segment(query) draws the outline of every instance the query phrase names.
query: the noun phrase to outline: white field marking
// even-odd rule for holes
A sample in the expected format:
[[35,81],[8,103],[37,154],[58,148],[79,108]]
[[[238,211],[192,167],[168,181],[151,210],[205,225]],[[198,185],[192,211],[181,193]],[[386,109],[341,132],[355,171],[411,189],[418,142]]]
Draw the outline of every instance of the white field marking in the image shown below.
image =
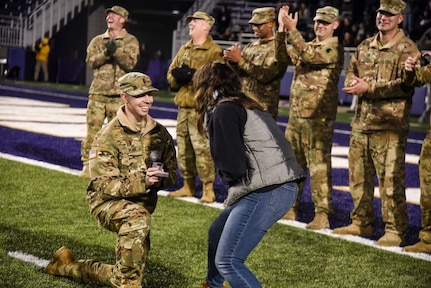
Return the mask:
[[[0,125],[6,127],[19,130],[41,134],[66,138],[83,139],[86,134],[86,108],[74,108],[69,105],[37,100],[3,96],[0,99]],[[175,140],[176,137],[176,120],[170,119],[155,119],[166,127]],[[174,112],[178,110],[170,108],[154,106],[150,109]]]
[[[384,247],[377,245],[375,241],[356,236],[348,235],[339,235],[333,234],[331,229],[326,229],[324,230],[309,230],[307,231],[323,234],[331,237],[340,238],[349,241],[369,246],[375,248],[385,250],[399,254],[406,255],[415,258],[425,260],[431,262],[431,254],[416,253],[404,252],[401,247]],[[10,160],[22,162],[26,164],[33,165],[66,173],[78,175],[79,171],[51,164],[6,154],[0,152],[0,157]],[[46,262],[38,262],[40,259],[36,257],[17,251],[13,252],[9,252],[8,255],[39,266],[44,265],[46,266],[49,261],[41,259]],[[183,198],[175,198],[179,200],[185,201],[199,205],[203,205],[214,208],[223,209],[224,207],[222,203],[217,203],[203,204],[199,202],[197,198],[191,197],[185,197]],[[298,221],[283,220],[279,220],[278,223],[298,228],[305,229],[306,224]],[[159,191],[158,194],[165,197],[170,192],[166,191]],[[25,254],[25,257],[21,256]]]
[[48,265],[49,261],[44,259],[39,258],[30,254],[25,253],[20,251],[12,251],[14,252],[9,251],[8,254],[10,257],[18,259],[22,261],[36,265],[42,268],[44,268]]

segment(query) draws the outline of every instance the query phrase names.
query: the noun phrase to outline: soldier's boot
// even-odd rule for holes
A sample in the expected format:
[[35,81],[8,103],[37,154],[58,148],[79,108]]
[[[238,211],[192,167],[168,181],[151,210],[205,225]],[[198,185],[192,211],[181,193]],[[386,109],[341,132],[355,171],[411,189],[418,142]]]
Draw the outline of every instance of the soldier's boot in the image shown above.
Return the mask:
[[315,215],[314,219],[309,223],[306,226],[307,229],[314,230],[326,229],[329,228],[329,224],[328,215],[326,212],[317,212]]
[[287,220],[292,220],[296,221],[297,219],[297,209],[293,207],[282,217],[282,219]]
[[169,197],[193,197],[194,195],[194,191],[195,179],[193,178],[189,178],[191,179],[184,179],[184,186],[178,190],[171,192],[166,195]]
[[64,246],[63,246],[57,250],[54,254],[53,256],[53,260],[47,265],[45,269],[45,273],[52,275],[66,276],[65,275],[65,269],[67,265],[72,265],[75,261],[74,262],[74,257],[72,253],[69,249]]
[[113,265],[108,265],[91,260],[79,261],[75,261],[72,252],[64,246],[56,251],[53,256],[53,260],[49,263],[45,269],[45,273],[52,275],[63,276],[72,278],[75,281],[81,283],[95,283],[109,286],[113,286],[110,279],[112,275]]
[[353,223],[347,226],[342,227],[334,229],[333,232],[334,234],[345,235],[351,235],[367,237],[371,237],[372,235],[372,225],[362,226],[360,224],[355,221],[353,221]]
[[81,172],[79,173],[78,177],[81,178],[90,178],[90,171],[88,162],[84,162],[83,164],[83,168]]
[[395,246],[399,246],[403,243],[404,239],[404,237],[403,236],[396,233],[391,232],[387,232],[377,241],[377,245],[390,247]]
[[[208,285],[206,281],[205,280],[202,284],[202,288],[212,288],[212,287]],[[224,283],[222,287],[220,288],[227,288],[228,286]],[[214,286],[213,288],[215,288]]]
[[199,200],[200,203],[213,203],[215,200],[215,195],[212,182],[210,182],[205,184],[204,184],[202,196]]
[[421,253],[426,253],[431,254],[431,243],[427,243],[423,241],[420,241],[416,243],[417,244],[406,246],[404,247],[404,251],[408,252]]

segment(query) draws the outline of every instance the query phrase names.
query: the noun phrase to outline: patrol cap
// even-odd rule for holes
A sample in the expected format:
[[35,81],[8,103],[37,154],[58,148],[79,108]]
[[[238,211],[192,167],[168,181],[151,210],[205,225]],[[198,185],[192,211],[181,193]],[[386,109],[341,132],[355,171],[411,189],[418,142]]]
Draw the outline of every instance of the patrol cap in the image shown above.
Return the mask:
[[275,21],[276,17],[275,16],[275,8],[273,7],[261,7],[263,8],[258,8],[253,10],[252,13],[252,18],[247,22],[250,24],[263,24],[268,22]]
[[404,1],[400,0],[381,0],[380,2],[380,6],[377,10],[377,12],[382,11],[387,12],[393,15],[396,15],[402,13],[406,7],[406,3]]
[[109,14],[107,13],[112,12],[119,15],[123,17],[127,20],[128,18],[129,12],[124,8],[120,6],[116,5],[117,6],[114,6],[105,10],[106,14]]
[[138,96],[143,94],[147,94],[148,92],[159,91],[157,88],[152,87],[152,83],[150,78],[148,75],[138,72],[131,72],[122,76],[118,79],[120,90],[121,92],[131,96]]
[[199,19],[203,20],[209,24],[211,26],[213,26],[215,22],[215,20],[213,17],[206,13],[201,11],[197,11],[192,15],[188,15],[187,18],[187,22],[189,22],[193,19]]
[[323,21],[328,23],[332,23],[338,20],[339,15],[339,11],[337,8],[330,6],[324,6],[326,7],[319,8],[316,10],[316,14],[314,18],[312,19],[315,21],[319,21],[317,20]]

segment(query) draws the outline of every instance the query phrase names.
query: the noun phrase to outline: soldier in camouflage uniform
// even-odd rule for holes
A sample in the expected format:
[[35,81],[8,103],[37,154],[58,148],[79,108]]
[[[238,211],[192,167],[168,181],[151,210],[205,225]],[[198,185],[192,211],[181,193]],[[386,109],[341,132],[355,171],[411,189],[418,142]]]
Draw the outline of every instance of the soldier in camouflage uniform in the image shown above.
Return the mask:
[[118,85],[118,79],[133,68],[137,62],[139,55],[139,43],[135,36],[128,33],[123,27],[128,18],[128,11],[120,6],[114,6],[106,10],[106,21],[108,28],[106,32],[93,38],[87,48],[86,62],[93,70],[93,79],[89,91],[89,97],[86,115],[87,129],[86,136],[81,145],[81,159],[83,163],[83,169],[79,176],[82,178],[89,178],[88,155],[92,142],[96,133],[102,126],[106,117],[108,122],[114,118],[116,113],[122,102],[119,96],[120,92]]
[[241,51],[240,45],[236,45],[224,50],[224,59],[228,61],[241,78],[242,84],[242,90],[247,96],[256,100],[275,118],[277,117],[279,100],[280,82],[286,71],[287,63],[280,62],[275,58],[274,35],[273,30],[275,26],[275,8],[271,7],[264,7],[253,10],[252,17],[248,22],[251,26],[258,40],[247,44]]
[[176,181],[176,153],[173,140],[167,129],[147,114],[153,102],[152,92],[157,91],[151,84],[151,80],[147,75],[137,72],[132,72],[123,76],[118,80],[121,91],[120,97],[125,103],[118,111],[116,117],[99,131],[96,135],[89,154],[90,158],[91,180],[87,190],[87,198],[91,213],[105,229],[117,233],[116,254],[116,265],[105,264],[94,260],[75,260],[71,251],[63,246],[53,255],[53,261],[48,264],[45,270],[47,274],[66,276],[70,277],[79,282],[100,284],[113,287],[120,287],[124,288],[141,287],[150,248],[150,237],[151,215],[155,209],[157,201],[157,191],[167,188]]
[[[408,252],[425,253],[431,253],[431,125],[430,125],[423,143],[420,155],[419,165],[420,183],[421,196],[420,197],[420,202],[422,214],[422,229],[419,234],[420,241],[416,244],[404,247],[404,250]],[[418,59],[417,58],[409,57],[406,62],[405,68],[407,72],[404,75],[404,82],[409,85],[420,86],[424,85],[426,83],[431,83],[431,64],[415,69],[414,67]],[[427,55],[431,56],[431,52],[426,52]]]
[[405,154],[413,92],[413,87],[408,87],[403,83],[401,78],[405,61],[408,57],[417,55],[419,51],[413,41],[406,37],[399,27],[404,18],[402,13],[406,6],[405,2],[401,0],[381,0],[376,17],[376,25],[379,31],[375,36],[365,39],[357,48],[346,71],[345,87],[343,89],[346,93],[360,96],[351,124],[352,128],[348,158],[350,191],[353,199],[354,208],[351,214],[352,224],[347,226],[334,229],[332,233],[364,236],[368,237],[372,236],[372,224],[374,217],[373,201],[374,195],[374,177],[377,176],[382,206],[382,219],[385,224],[385,233],[376,243],[381,246],[400,246],[404,240],[404,236],[407,226],[407,218],[405,188]]
[[[296,66],[294,78],[290,92],[290,107],[289,120],[285,135],[290,142],[295,153],[297,160],[305,171],[308,167],[310,174],[310,189],[315,208],[315,218],[305,227],[315,230],[329,228],[328,214],[332,212],[332,174],[331,157],[332,141],[338,103],[338,83],[344,60],[344,50],[337,37],[332,36],[339,25],[338,17],[340,12],[336,8],[329,6],[317,9],[314,19],[314,31],[317,38],[307,43],[297,29],[298,15],[289,14],[289,6],[283,6],[279,13],[279,28],[276,34],[276,53],[279,60]],[[304,187],[304,181],[300,185],[297,201],[283,218],[290,220],[296,220],[298,207]]]
[[168,70],[167,77],[169,84],[173,90],[178,90],[174,100],[175,104],[179,107],[177,119],[177,137],[178,159],[179,170],[184,180],[184,186],[178,190],[168,194],[168,197],[193,197],[195,192],[195,178],[198,174],[203,184],[203,191],[200,203],[210,203],[215,201],[215,196],[213,188],[213,183],[215,179],[215,168],[213,160],[210,153],[209,143],[206,135],[201,135],[197,130],[197,118],[194,99],[195,94],[191,80],[195,71],[206,63],[218,60],[222,61],[222,50],[220,46],[215,43],[209,33],[215,22],[213,17],[204,12],[198,11],[192,15],[188,15],[187,19],[189,27],[190,40],[180,48],[173,60]]

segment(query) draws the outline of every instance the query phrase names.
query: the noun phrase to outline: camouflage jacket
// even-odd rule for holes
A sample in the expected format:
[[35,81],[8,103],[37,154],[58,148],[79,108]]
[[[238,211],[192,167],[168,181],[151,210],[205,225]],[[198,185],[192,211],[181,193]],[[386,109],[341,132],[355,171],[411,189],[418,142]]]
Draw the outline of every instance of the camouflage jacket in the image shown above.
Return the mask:
[[[427,83],[431,83],[431,64],[427,64],[429,65],[421,67],[416,67],[414,71],[410,72],[405,72],[403,76],[403,80],[407,85],[420,87]],[[431,139],[431,125],[429,125],[427,133],[426,138]],[[430,117],[430,122],[428,123],[431,123],[431,114]]]
[[[315,39],[307,43],[297,29],[291,33],[276,33],[276,57],[281,61],[286,62],[290,65],[295,65],[295,72],[289,96],[290,116],[301,118],[320,118],[335,119],[336,117],[338,102],[338,84],[340,75],[344,62],[344,48],[338,41],[338,37],[332,37],[320,42]],[[287,47],[286,39],[292,45]]]
[[[89,161],[91,181],[87,189],[87,198],[91,211],[104,202],[111,200],[126,199],[137,202],[144,202],[144,206],[150,211],[154,210],[157,198],[157,191],[168,187],[176,181],[176,172],[177,166],[175,149],[173,140],[167,129],[148,115],[141,128],[129,121],[124,112],[122,107],[117,111],[117,116],[97,133],[90,152]],[[164,165],[164,170],[169,173],[169,177],[160,179],[159,183],[149,188],[145,187],[145,170],[152,164],[148,154],[152,151],[158,151],[161,155],[160,160]]]
[[243,93],[256,100],[274,117],[276,117],[278,113],[278,107],[280,87],[280,82],[286,71],[287,63],[278,61],[275,56],[275,44],[274,37],[267,39],[258,39],[257,41],[249,43],[242,49],[242,58],[236,65],[232,65],[232,68],[238,73],[241,78]]
[[412,40],[405,36],[402,30],[399,30],[392,40],[384,45],[380,44],[379,33],[372,37],[366,39],[360,43],[350,61],[349,66],[346,71],[345,86],[350,85],[353,75],[363,79],[368,83],[369,87],[367,92],[358,96],[358,104],[355,111],[355,115],[351,124],[352,128],[364,131],[389,130],[408,131],[409,125],[410,112],[412,104],[413,87],[409,87],[402,82],[402,73],[405,60],[410,56],[414,56],[420,53]]
[[194,108],[194,93],[192,81],[182,86],[177,83],[172,75],[172,70],[184,64],[188,65],[191,68],[197,69],[207,63],[215,61],[223,61],[222,48],[214,42],[211,36],[208,36],[206,41],[201,46],[194,46],[192,40],[190,40],[180,48],[173,60],[168,70],[167,77],[168,82],[171,88],[178,91],[175,97],[174,101],[177,106],[184,108]]
[[105,44],[111,40],[109,32],[107,31],[103,34],[97,36],[92,39],[87,48],[86,62],[93,71],[93,80],[90,87],[89,92],[91,94],[108,95],[108,96],[119,95],[120,92],[117,80],[132,69],[137,62],[139,55],[139,43],[135,36],[131,35],[124,28],[122,32],[115,40],[117,48],[113,57],[107,57],[105,54]]

